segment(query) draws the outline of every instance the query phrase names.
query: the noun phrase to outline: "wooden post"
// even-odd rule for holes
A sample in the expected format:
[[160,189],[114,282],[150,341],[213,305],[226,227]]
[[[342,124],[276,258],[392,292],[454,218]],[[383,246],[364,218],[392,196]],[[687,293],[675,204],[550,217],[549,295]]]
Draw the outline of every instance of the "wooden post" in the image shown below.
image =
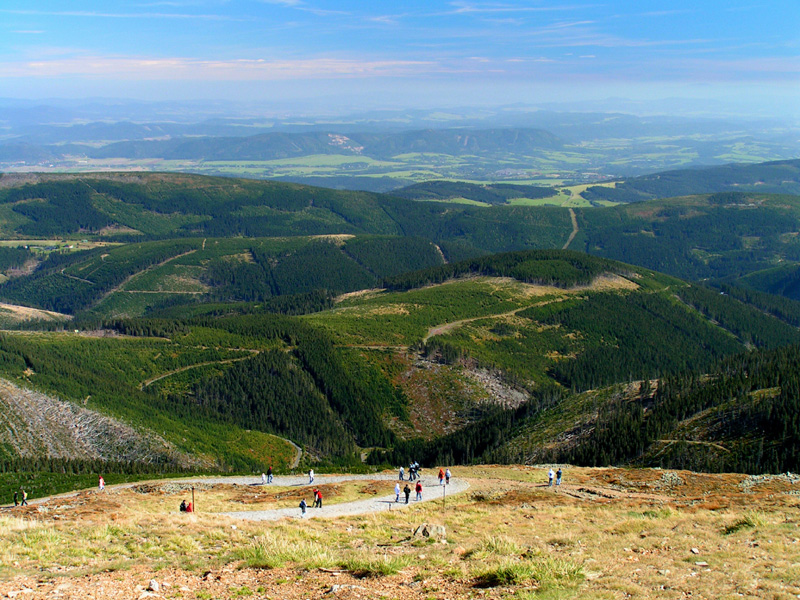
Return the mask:
[[195,501],[195,489],[193,485],[191,489],[192,493],[192,508],[193,512],[197,513],[197,509]]

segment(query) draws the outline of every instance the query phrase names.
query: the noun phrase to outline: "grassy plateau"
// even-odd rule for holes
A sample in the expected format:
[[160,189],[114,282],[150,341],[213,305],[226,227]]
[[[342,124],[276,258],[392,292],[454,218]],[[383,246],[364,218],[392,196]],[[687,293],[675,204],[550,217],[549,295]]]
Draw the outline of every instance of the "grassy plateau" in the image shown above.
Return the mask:
[[[564,467],[564,485],[547,487],[547,465],[455,468],[454,476],[467,479],[471,487],[464,493],[406,508],[352,517],[303,519],[292,517],[272,522],[244,521],[221,515],[220,511],[294,505],[303,496],[310,503],[310,488],[245,486],[196,484],[196,514],[177,513],[178,502],[190,495],[189,485],[178,480],[83,492],[0,513],[0,595],[30,598],[142,597],[153,579],[159,586],[159,595],[171,598],[292,598],[355,597],[432,599],[459,598],[755,598],[788,599],[799,595],[800,479],[796,476],[709,475],[683,471]],[[393,483],[387,479],[328,485],[320,478],[327,503],[391,493]],[[444,538],[413,536],[413,530],[422,523],[445,526]]]

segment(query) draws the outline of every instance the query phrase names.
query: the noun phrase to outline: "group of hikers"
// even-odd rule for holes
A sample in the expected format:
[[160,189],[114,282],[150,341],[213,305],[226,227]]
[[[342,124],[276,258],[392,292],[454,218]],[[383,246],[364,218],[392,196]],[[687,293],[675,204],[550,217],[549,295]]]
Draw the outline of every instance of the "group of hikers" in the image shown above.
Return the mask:
[[[316,508],[322,508],[322,496],[321,492],[318,488],[314,488],[312,493],[314,498],[312,506]],[[301,514],[304,515],[306,514],[307,503],[306,503],[305,499],[301,499],[299,506],[301,510]]]
[[[418,501],[422,499],[422,485],[420,480],[418,480],[415,486],[416,498]],[[405,498],[405,504],[409,504],[411,489],[407,483],[402,490]],[[396,503],[400,501],[401,488],[399,482],[395,484],[394,492],[396,497],[395,500]]]
[[548,484],[551,488],[553,486],[554,478],[555,476],[555,485],[560,486],[562,479],[562,469],[559,467],[557,472],[554,472],[552,468],[549,469],[548,474]]
[[[418,462],[413,462],[409,464],[408,475],[408,481],[413,481],[421,477],[421,468]],[[403,466],[400,466],[399,471],[399,480],[404,480],[405,471]]]
[[23,507],[28,505],[27,499],[29,494],[21,487],[18,492],[15,490],[13,494],[13,501],[15,507],[22,505]]
[[[412,490],[409,483],[416,480],[414,488],[416,501],[421,501],[423,488],[420,475],[421,467],[415,462],[410,464],[409,469],[409,482],[401,489],[399,481],[395,484],[394,490],[396,503],[400,502],[401,494],[403,494],[405,500],[405,504],[408,504]],[[438,476],[440,485],[448,485],[452,476],[451,472],[449,468],[445,469],[440,468]],[[312,493],[314,498],[312,506],[316,508],[322,508],[322,494],[318,488],[314,488]],[[299,507],[301,511],[301,516],[305,515],[308,506],[304,498],[299,502]],[[399,469],[399,480],[404,481],[405,469],[401,466]],[[309,484],[313,483],[314,477],[313,470],[309,470]],[[271,468],[268,481],[272,482],[271,472]],[[265,479],[262,473],[262,482]]]

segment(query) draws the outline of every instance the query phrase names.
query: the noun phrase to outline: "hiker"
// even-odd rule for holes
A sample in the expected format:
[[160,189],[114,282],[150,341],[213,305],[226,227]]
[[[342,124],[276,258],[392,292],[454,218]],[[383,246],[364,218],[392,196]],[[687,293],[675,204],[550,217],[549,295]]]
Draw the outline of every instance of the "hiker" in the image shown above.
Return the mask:
[[422,498],[422,485],[420,480],[418,480],[416,486],[415,485],[416,496],[416,500],[421,502]]
[[321,509],[322,507],[322,498],[321,491],[317,490],[316,492],[315,505],[316,507]]
[[399,502],[400,492],[401,494],[401,489],[398,482],[397,484],[396,482],[394,490],[396,497],[395,503]]
[[18,494],[17,490],[16,492],[15,490],[13,496],[14,505],[15,507],[19,505]]
[[451,476],[451,472],[449,468],[447,468],[445,472],[446,485],[450,483]]
[[20,488],[20,489],[22,493],[22,500],[21,505],[24,506],[28,505],[27,499],[28,495],[26,491],[22,488]]
[[187,512],[187,504],[185,499],[181,501],[179,508],[180,512]]
[[300,504],[299,502],[299,507],[301,510],[301,516],[304,516],[306,513],[306,509],[307,505],[304,499],[301,499]]
[[408,473],[409,471],[409,481],[414,481],[415,476],[414,467],[414,462],[410,463]]
[[562,475],[562,470],[559,466],[559,468],[556,474],[556,486],[560,486],[561,485]]
[[399,480],[402,481],[404,480],[404,470],[403,466],[400,466],[399,471]]
[[193,513],[193,509],[194,509],[192,502],[188,502],[186,505],[186,512],[189,513]]
[[265,485],[267,480],[267,477],[265,473],[263,472],[262,471],[261,478],[261,485]]
[[441,468],[440,467],[438,475],[439,485],[444,485],[444,479],[445,475],[443,469]]
[[98,485],[99,491],[103,491],[105,488],[105,483],[104,478],[100,474]]
[[273,470],[271,466],[270,466],[267,471],[267,483],[270,484],[272,483],[273,479]]
[[312,491],[313,500],[312,505],[312,507],[316,508],[317,507],[318,497],[319,492],[317,488],[314,488]]
[[408,484],[407,483],[404,487],[403,491],[405,496],[405,504],[408,504],[411,491],[411,490]]
[[314,473],[313,469],[310,469],[309,472],[309,485],[314,483]]
[[555,473],[554,472],[552,468],[550,468],[548,472],[548,484],[551,488],[553,485],[553,481]]

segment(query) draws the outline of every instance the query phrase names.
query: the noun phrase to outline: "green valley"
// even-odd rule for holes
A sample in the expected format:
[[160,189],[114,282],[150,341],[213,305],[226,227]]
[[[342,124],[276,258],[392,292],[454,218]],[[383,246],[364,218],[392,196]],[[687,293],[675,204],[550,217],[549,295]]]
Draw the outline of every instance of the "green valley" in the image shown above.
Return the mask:
[[[686,464],[705,469],[794,469],[798,459],[789,449],[798,432],[786,419],[785,444],[772,435],[773,413],[794,405],[785,353],[800,344],[800,303],[794,299],[793,266],[799,264],[800,201],[796,195],[722,191],[609,206],[529,206],[508,203],[523,197],[544,200],[550,189],[532,186],[427,185],[424,201],[366,192],[340,191],[292,184],[165,174],[116,174],[13,176],[0,191],[2,235],[0,301],[4,302],[0,373],[8,385],[1,396],[16,420],[0,433],[0,461],[10,470],[31,467],[84,473],[104,464],[110,473],[204,471],[258,472],[267,468],[366,468],[363,463],[567,460],[579,464]],[[92,437],[110,428],[129,427],[130,454],[111,444],[84,453],[74,435],[57,427],[33,428],[18,402],[30,392],[51,409],[93,422]],[[743,395],[725,391],[718,404],[698,399],[676,413],[695,382],[732,379],[710,375],[742,361],[773,365]],[[689,452],[711,444],[731,450],[722,454]],[[483,206],[452,201],[472,197]],[[770,450],[751,456],[755,444]]]

